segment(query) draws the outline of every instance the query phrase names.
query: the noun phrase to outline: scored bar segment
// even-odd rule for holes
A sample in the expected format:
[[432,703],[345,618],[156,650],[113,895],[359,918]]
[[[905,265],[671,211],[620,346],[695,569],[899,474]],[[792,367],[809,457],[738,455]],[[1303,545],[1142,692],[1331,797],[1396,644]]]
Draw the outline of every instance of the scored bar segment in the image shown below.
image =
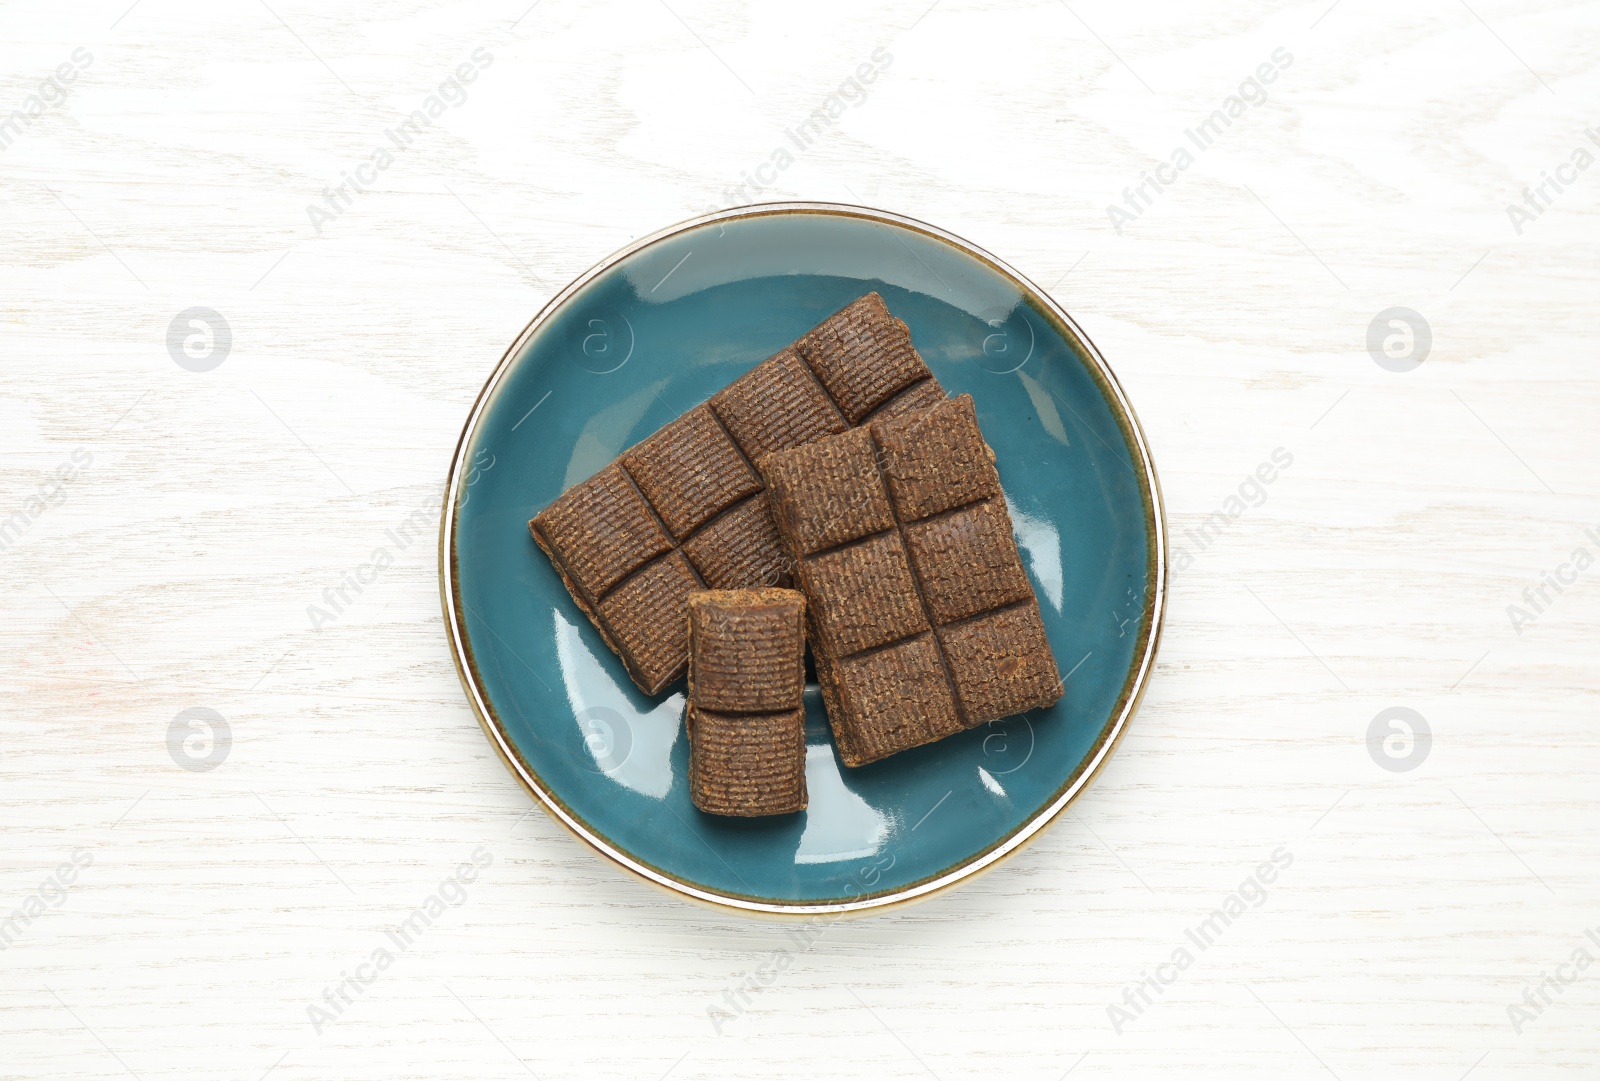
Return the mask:
[[682,614],[688,593],[700,589],[735,589],[789,585],[790,577],[759,473],[751,464],[760,457],[844,432],[862,420],[874,421],[944,399],[944,392],[912,345],[906,325],[889,313],[878,293],[869,293],[629,450],[593,477],[572,487],[528,523],[533,539],[548,555],[574,599],[644,692],[655,695],[683,674],[687,663],[687,626]]
[[805,597],[793,589],[698,591],[688,596],[689,666],[687,725],[690,743],[689,781],[692,803],[703,812],[723,815],[754,816],[791,813],[806,808],[804,712]]
[[819,680],[842,761],[856,767],[977,725],[1056,702],[1063,690],[1032,587],[1022,567],[992,454],[978,427],[971,396],[965,395],[759,459],[777,527],[808,601],[808,621]]

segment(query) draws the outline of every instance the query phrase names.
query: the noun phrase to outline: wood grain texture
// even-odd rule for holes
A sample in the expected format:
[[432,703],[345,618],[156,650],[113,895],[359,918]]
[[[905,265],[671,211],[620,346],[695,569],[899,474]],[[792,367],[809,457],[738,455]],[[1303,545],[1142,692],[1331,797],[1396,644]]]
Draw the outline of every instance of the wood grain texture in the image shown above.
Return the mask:
[[[1519,634],[1506,610],[1600,531],[1595,433],[1600,167],[1579,172],[1519,234],[1506,212],[1600,127],[1600,4],[1552,0],[1425,4],[890,0],[805,6],[693,0],[242,1],[0,4],[0,126],[63,63],[78,77],[0,150],[0,519],[28,510],[0,558],[4,586],[0,908],[45,907],[0,954],[0,1078],[430,1078],[1059,1077],[1588,1077],[1600,1055],[1600,967],[1585,971],[1519,1032],[1507,1012],[1600,928],[1596,859],[1596,573],[1587,569]],[[1153,444],[1179,548],[1161,660],[1143,708],[1103,777],[1039,843],[983,879],[901,914],[790,932],[679,904],[613,872],[537,812],[493,756],[462,698],[440,627],[432,530],[446,464],[469,403],[506,344],[559,285],[628,240],[712,206],[781,196],[866,202],[926,219],[998,253],[1064,301],[1118,370]],[[464,63],[475,79],[319,232],[307,214]],[[319,1032],[307,1013],[433,896],[444,913]],[[1433,349],[1416,371],[1384,371],[1366,350],[1373,316],[1398,304],[1427,317]],[[1432,727],[1431,754],[1410,772],[1382,770],[1367,749],[1368,724],[1394,705],[1418,710]],[[168,325],[194,305],[224,314],[233,346],[214,371],[185,371],[167,352]],[[211,771],[180,769],[167,741],[175,717],[200,706],[225,717],[232,743]],[[1208,950],[1186,936],[1280,848],[1293,859]],[[787,169],[760,167],[863,64],[875,78]],[[1118,233],[1106,209],[1185,144],[1195,159]],[[1119,1032],[1107,1008],[1186,943],[1196,958]],[[1186,136],[1265,62],[1277,78],[1203,150]],[[394,563],[316,629],[306,610],[383,547]],[[1228,518],[1228,500],[1278,447],[1292,458],[1255,507]],[[40,887],[78,849],[89,862],[61,897]],[[48,479],[77,452],[91,459],[57,492]]]

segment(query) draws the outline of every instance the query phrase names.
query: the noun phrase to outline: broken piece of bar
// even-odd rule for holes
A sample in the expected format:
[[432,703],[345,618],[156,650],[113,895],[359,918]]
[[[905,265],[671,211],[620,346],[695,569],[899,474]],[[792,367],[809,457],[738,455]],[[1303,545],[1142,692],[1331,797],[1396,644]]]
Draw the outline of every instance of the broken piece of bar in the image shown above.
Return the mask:
[[688,661],[684,601],[692,590],[787,586],[789,577],[760,476],[751,463],[757,458],[942,400],[945,394],[913,346],[905,324],[891,315],[878,294],[870,292],[628,451],[591,478],[574,486],[529,522],[530,534],[551,560],[574,599],[646,694],[657,694],[682,674]]
[[842,762],[853,768],[992,720],[1054,703],[1063,691],[1035,595],[1020,560],[991,451],[978,428],[972,398],[964,395],[759,459],[778,529],[806,597],[811,643],[819,681]]
[[689,785],[692,803],[703,812],[734,816],[759,816],[791,813],[806,808],[804,710],[805,600],[800,592],[789,589],[697,591],[687,597],[689,648],[687,725],[690,743]]

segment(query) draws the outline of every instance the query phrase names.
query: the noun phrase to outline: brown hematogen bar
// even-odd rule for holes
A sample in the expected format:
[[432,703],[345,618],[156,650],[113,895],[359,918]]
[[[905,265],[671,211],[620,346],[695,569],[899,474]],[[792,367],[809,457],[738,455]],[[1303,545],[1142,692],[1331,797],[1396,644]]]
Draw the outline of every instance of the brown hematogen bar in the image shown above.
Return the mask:
[[689,639],[687,728],[690,742],[689,786],[692,803],[702,811],[718,815],[755,816],[791,813],[806,808],[804,677],[804,596],[793,589],[694,592],[687,597]]
[[1063,690],[1032,587],[1020,562],[992,453],[979,430],[971,397],[964,394],[919,412],[899,416],[759,459],[778,527],[807,599],[810,638],[822,693],[842,761],[853,768],[992,720],[1054,703]]
[[547,553],[574,599],[646,694],[656,694],[683,674],[687,661],[686,596],[696,590],[788,585],[789,576],[754,460],[765,454],[802,445],[868,421],[928,406],[945,394],[913,346],[905,324],[890,314],[879,295],[870,292],[627,452],[591,478],[574,486],[528,523],[534,540]]

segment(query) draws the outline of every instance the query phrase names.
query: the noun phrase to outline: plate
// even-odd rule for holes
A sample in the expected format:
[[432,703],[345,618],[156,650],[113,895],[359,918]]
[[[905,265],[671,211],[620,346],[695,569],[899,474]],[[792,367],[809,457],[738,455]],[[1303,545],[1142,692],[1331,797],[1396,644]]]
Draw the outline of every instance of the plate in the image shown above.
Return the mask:
[[[1157,478],[1143,434],[1111,370],[1065,310],[1001,261],[945,231],[889,212],[835,204],[776,202],[709,214],[644,238],[600,263],[555,296],[504,354],[471,411],[451,465],[441,526],[441,582],[446,631],[468,697],[496,751],[540,805],[607,860],[683,897],[749,913],[782,915],[855,914],[925,898],[995,865],[1045,829],[1103,766],[1137,706],[1152,667],[1166,598],[1166,542]],[[639,693],[530,538],[526,522],[561,493],[870,289],[879,291],[949,394],[971,393],[998,466],[1019,544],[1066,687],[1060,702],[853,770],[839,764],[815,685],[807,688],[807,811],[763,820],[705,816],[689,803],[683,681],[655,699]]]

